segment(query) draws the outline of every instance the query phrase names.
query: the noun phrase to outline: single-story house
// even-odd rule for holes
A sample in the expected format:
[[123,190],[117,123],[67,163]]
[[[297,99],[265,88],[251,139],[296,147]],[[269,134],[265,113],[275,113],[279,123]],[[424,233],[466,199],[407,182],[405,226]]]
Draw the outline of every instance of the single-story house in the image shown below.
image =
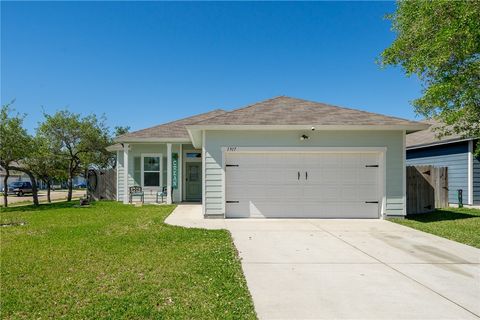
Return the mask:
[[109,150],[117,152],[118,163],[117,200],[129,203],[129,187],[142,186],[146,202],[156,201],[155,195],[165,185],[167,192],[167,203],[187,201],[197,201],[202,203],[204,216],[210,218],[270,217],[281,218],[380,218],[387,216],[405,216],[405,134],[428,128],[428,124],[373,113],[288,97],[280,96],[231,111],[217,110],[119,136]]
[[[31,182],[30,177],[26,173],[18,171],[10,170],[9,174],[8,183],[9,184],[13,182],[20,181],[26,181]],[[5,169],[0,165],[0,190],[3,190],[4,186],[4,180],[6,173]],[[76,176],[73,180],[73,185],[75,186],[79,184],[86,184],[86,179],[81,176]],[[67,182],[54,182],[53,186],[57,186],[57,188],[67,188]],[[37,187],[40,189],[47,189],[47,184],[40,180],[37,180]],[[19,166],[19,163],[15,163],[16,166]]]
[[428,129],[408,134],[406,140],[407,149],[406,160],[407,165],[430,165],[448,168],[448,193],[449,203],[453,205],[458,205],[458,190],[462,189],[462,204],[480,206],[480,159],[474,156],[474,151],[479,139],[477,138],[464,138],[459,135],[451,135],[438,138],[435,129],[439,124],[438,122],[431,120],[426,122],[432,126]]
[[[19,181],[30,181],[28,175],[22,172],[18,171],[10,170],[8,180],[8,184]],[[4,186],[4,180],[6,173],[5,169],[1,166],[0,167],[0,190],[3,190]]]

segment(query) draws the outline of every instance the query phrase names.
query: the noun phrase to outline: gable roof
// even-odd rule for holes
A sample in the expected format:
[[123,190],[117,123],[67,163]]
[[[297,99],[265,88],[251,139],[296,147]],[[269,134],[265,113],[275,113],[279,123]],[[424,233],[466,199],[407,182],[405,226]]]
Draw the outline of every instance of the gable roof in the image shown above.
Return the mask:
[[185,118],[171,122],[140,130],[124,134],[115,138],[115,142],[129,142],[153,140],[157,141],[162,139],[175,141],[174,140],[182,141],[180,140],[191,141],[185,126],[194,123],[224,114],[226,111],[217,108],[216,110]]
[[222,126],[241,125],[314,125],[343,126],[347,125],[358,126],[372,125],[393,126],[408,126],[412,125],[416,126],[421,125],[425,128],[421,123],[394,117],[369,112],[346,108],[284,96],[279,96],[229,112],[194,123],[195,126],[206,125],[218,125]]
[[446,136],[441,137],[437,137],[437,132],[436,134],[435,129],[442,125],[442,123],[432,119],[423,121],[431,126],[427,129],[408,134],[406,137],[406,148],[415,148],[440,144],[446,143],[450,143],[459,141],[464,140],[471,140],[465,138],[458,134],[454,134]]

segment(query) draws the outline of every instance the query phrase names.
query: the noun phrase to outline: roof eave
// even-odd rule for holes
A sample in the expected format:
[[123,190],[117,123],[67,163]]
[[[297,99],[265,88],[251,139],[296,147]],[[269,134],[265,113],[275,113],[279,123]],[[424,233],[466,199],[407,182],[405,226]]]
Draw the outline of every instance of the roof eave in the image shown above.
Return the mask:
[[408,132],[413,132],[428,129],[431,125],[419,123],[418,124],[398,125],[317,125],[313,124],[307,125],[231,125],[203,124],[187,125],[186,128],[191,136],[191,131],[198,130],[311,130],[312,126],[316,130],[340,130],[344,131],[353,130],[360,130],[364,131],[373,130],[377,130],[399,131],[405,130]]
[[454,138],[456,139],[441,140],[433,142],[427,143],[419,144],[408,146],[406,148],[407,150],[418,149],[427,147],[431,147],[435,146],[448,144],[453,143],[463,142],[466,141],[474,140],[477,138]]
[[147,142],[148,143],[189,143],[191,142],[189,138],[182,138],[174,137],[176,138],[170,137],[137,137],[119,137],[114,139],[115,142],[122,143],[143,143]]
[[313,126],[316,131],[336,130],[349,131],[347,130],[369,131],[405,131],[409,133],[428,129],[430,125],[421,123],[406,125],[364,125],[358,126],[344,125],[340,126],[336,125],[198,125],[200,124],[186,126],[187,131],[195,148],[202,148],[202,131],[207,130],[311,130]]

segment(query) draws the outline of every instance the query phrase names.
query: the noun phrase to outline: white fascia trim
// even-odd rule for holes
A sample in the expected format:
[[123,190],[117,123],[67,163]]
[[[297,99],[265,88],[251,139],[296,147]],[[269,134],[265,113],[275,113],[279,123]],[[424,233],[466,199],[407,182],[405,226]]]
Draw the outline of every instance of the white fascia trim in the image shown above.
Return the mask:
[[387,148],[385,147],[244,147],[230,146],[226,146],[221,148],[222,152],[242,153],[269,152],[275,153],[278,152],[285,153],[289,152],[298,153],[300,152],[305,153],[309,152],[316,153],[314,152],[325,153],[356,153],[369,152],[375,153],[382,152],[386,152]]
[[468,175],[467,173],[468,181],[468,203],[469,205],[473,205],[473,154],[473,140],[468,141]]
[[190,140],[189,143],[192,143],[193,146],[197,148],[195,145],[195,142],[194,137],[191,131],[189,130],[187,130]]
[[114,141],[120,143],[124,142],[133,143],[179,143],[181,142],[188,143],[192,142],[187,138],[152,138],[148,137],[146,138],[124,138],[114,139]]
[[123,149],[122,145],[119,143],[116,143],[116,144],[105,147],[107,148],[104,149],[110,152],[122,151]]
[[338,130],[347,131],[352,130],[356,131],[358,130],[367,131],[372,130],[379,131],[383,130],[392,131],[418,131],[428,129],[431,125],[423,124],[401,125],[318,125],[313,124],[309,125],[190,125],[186,126],[187,131],[194,130],[235,130],[310,130],[314,127],[317,130]]

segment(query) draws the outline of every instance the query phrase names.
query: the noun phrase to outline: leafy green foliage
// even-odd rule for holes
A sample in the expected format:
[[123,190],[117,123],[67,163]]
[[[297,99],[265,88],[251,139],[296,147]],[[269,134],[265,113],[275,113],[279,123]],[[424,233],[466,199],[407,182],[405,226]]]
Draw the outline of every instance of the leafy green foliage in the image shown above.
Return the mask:
[[130,127],[128,126],[115,126],[114,129],[114,137],[117,137],[124,134],[128,133],[130,131]]
[[437,134],[446,135],[453,133],[461,134],[466,137],[480,137],[480,6],[478,1],[452,1],[442,0],[436,1],[416,0],[414,1],[398,1],[397,6],[397,12],[386,17],[392,21],[392,29],[396,32],[397,37],[393,44],[382,53],[381,60],[381,65],[400,65],[405,71],[407,75],[417,75],[423,83],[423,96],[413,101],[414,106],[417,113],[428,118],[435,118],[445,124]]
[[405,219],[390,219],[393,221],[400,224],[443,237],[469,245],[480,248],[480,210],[476,209],[460,208],[449,208],[447,209],[440,209],[432,213],[413,215],[409,216]]
[[50,203],[50,188],[54,181],[64,181],[67,177],[67,169],[65,158],[59,147],[41,135],[38,135],[33,138],[33,145],[35,146],[32,151],[22,163],[35,175],[37,179],[41,180],[47,184],[48,188],[48,193],[47,196]]
[[14,114],[10,104],[2,106],[0,113],[0,164],[3,168],[14,162],[17,162],[25,157],[30,152],[32,147],[31,138],[23,127],[23,122],[24,116],[19,114]]
[[162,222],[175,206],[147,206],[139,207],[127,206],[113,202],[96,202],[91,207],[75,208],[72,203],[41,205],[37,208],[25,207],[2,209],[0,216],[2,223],[25,221],[25,225],[0,228],[2,243],[1,257],[2,301],[2,319],[24,318],[121,319],[254,319],[256,315],[230,234],[224,230],[189,229],[167,225]]
[[75,176],[81,174],[92,165],[100,167],[106,166],[109,162],[112,155],[106,151],[106,147],[111,143],[111,139],[108,128],[106,127],[104,118],[98,118],[94,115],[90,115],[83,117],[67,110],[57,111],[54,115],[45,114],[45,120],[40,126],[37,133],[49,141],[54,146],[60,150],[66,160],[68,171],[69,189],[68,200],[71,200],[72,188],[72,181]]
[[[4,180],[6,186],[10,170],[17,170],[26,172],[30,176],[33,183],[35,183],[34,178],[30,172],[25,170],[25,168],[18,166],[18,162],[19,162],[29,155],[33,148],[32,138],[23,127],[23,122],[24,116],[17,114],[12,114],[13,111],[10,106],[12,104],[3,105],[0,111],[0,165],[5,169],[6,173]],[[38,204],[38,198],[36,192],[36,186],[33,186],[33,199],[35,204]],[[4,202],[4,207],[8,206],[8,198],[6,193],[3,194]]]

